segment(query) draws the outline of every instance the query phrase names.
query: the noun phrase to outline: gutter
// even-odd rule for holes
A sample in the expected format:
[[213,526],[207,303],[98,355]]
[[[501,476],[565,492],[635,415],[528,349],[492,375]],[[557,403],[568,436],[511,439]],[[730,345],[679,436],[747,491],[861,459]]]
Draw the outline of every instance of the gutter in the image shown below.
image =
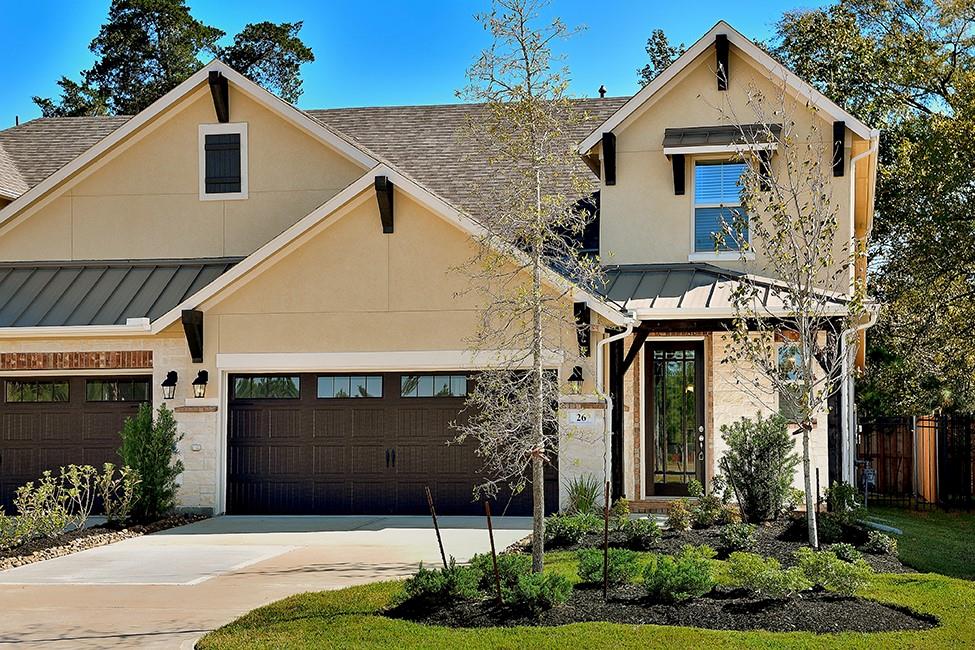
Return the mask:
[[603,360],[604,348],[611,342],[623,339],[632,334],[637,319],[630,312],[626,316],[625,327],[623,332],[604,338],[597,343],[595,363],[596,367],[596,389],[597,395],[605,400],[607,406],[604,418],[604,477],[603,486],[610,481],[611,471],[611,439],[612,433],[611,426],[613,410],[613,399],[604,389],[604,367]]
[[0,339],[13,338],[21,339],[32,338],[62,338],[148,335],[152,333],[149,318],[129,318],[124,325],[98,325],[64,326],[14,327],[0,327]]

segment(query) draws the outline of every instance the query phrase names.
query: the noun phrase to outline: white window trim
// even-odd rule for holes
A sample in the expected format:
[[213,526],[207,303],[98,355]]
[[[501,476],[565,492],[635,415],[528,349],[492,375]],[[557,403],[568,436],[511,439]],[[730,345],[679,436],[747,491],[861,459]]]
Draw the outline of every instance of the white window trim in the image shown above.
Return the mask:
[[[726,157],[718,157],[709,156],[691,158],[690,209],[690,250],[687,261],[692,262],[751,260],[755,259],[754,251],[750,250],[743,253],[739,250],[725,251],[696,251],[696,208],[742,207],[740,203],[696,203],[696,168],[698,163],[718,162],[730,163],[737,162]],[[751,243],[751,233],[749,228],[748,235],[748,242]]]
[[[201,201],[240,200],[248,199],[248,139],[247,122],[237,123],[200,124],[198,141],[199,153],[199,197]],[[224,134],[235,133],[240,134],[241,178],[241,191],[234,193],[206,193],[206,162],[205,143],[206,135]]]

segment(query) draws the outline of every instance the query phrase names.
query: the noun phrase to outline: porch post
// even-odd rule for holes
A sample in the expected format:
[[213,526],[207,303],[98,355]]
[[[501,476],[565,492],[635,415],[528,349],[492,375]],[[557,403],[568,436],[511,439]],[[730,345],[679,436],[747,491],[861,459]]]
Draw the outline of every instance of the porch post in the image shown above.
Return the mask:
[[624,411],[623,392],[623,375],[622,370],[624,355],[624,340],[619,340],[609,343],[609,391],[613,404],[612,416],[610,424],[612,434],[611,441],[611,494],[613,501],[623,496],[623,415]]

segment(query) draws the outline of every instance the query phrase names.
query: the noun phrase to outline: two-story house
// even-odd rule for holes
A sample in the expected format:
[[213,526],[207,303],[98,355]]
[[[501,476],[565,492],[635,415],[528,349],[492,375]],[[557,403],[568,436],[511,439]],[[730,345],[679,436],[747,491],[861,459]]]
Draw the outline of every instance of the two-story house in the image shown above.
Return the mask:
[[[459,268],[470,261],[480,221],[488,216],[482,193],[505,176],[465,144],[461,131],[482,107],[467,105],[298,110],[215,60],[135,117],[41,118],[0,132],[0,504],[7,505],[16,486],[62,464],[114,461],[121,422],[142,401],[169,405],[186,435],[178,448],[185,465],[179,499],[184,507],[215,512],[285,514],[424,513],[423,487],[430,486],[442,514],[477,513],[470,491],[481,463],[469,445],[446,445],[476,370],[492,366],[493,351],[468,351],[481,307]],[[599,386],[613,397],[605,428],[589,441],[570,436],[554,460],[547,509],[558,508],[557,481],[604,469],[616,493],[637,501],[683,493],[690,477],[709,482],[721,453],[720,426],[757,410],[720,364],[720,343],[730,311],[726,292],[738,253],[717,253],[707,236],[714,225],[695,188],[704,179],[733,196],[735,164],[727,127],[714,108],[719,98],[742,103],[744,83],[783,85],[798,101],[814,103],[844,162],[833,179],[844,230],[863,238],[870,228],[877,134],[786,71],[728,25],[720,22],[657,79],[631,98],[577,99],[579,164],[599,189],[599,252],[608,272],[606,296],[575,290],[570,296],[598,361],[586,374],[584,392]],[[844,386],[815,429],[815,461],[823,482],[852,476],[852,386]],[[526,494],[509,504],[509,515],[531,512]],[[549,361],[568,380],[575,363],[568,358]]]

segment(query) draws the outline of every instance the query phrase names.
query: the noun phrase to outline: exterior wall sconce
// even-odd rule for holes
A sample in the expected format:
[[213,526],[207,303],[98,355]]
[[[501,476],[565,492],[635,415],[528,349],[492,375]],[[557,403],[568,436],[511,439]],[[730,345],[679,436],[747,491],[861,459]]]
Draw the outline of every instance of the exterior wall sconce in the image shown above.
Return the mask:
[[204,370],[200,370],[197,376],[192,383],[193,393],[195,398],[201,398],[205,397],[205,393],[208,381],[208,371]]
[[175,397],[175,392],[178,381],[178,375],[176,371],[169,371],[165,379],[162,383],[161,386],[163,390],[163,398],[166,400],[171,400]]
[[581,394],[583,381],[583,370],[581,366],[575,366],[573,369],[568,381],[571,387],[573,394]]

